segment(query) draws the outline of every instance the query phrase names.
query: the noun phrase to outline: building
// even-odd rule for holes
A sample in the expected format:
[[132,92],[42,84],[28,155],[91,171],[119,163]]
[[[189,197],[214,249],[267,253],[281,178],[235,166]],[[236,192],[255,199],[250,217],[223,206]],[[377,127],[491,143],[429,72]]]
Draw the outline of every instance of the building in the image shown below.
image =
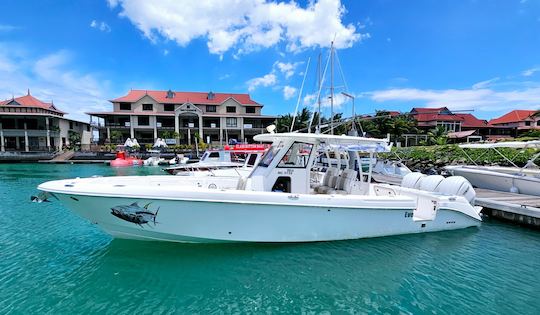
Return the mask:
[[489,125],[495,128],[506,130],[506,134],[509,136],[517,136],[531,130],[540,130],[540,110],[514,110],[500,117],[493,119],[489,120]]
[[81,138],[81,147],[89,146],[92,132],[89,124],[70,119],[63,117],[66,113],[60,110],[52,103],[44,102],[34,97],[29,90],[27,95],[2,101],[0,101],[0,151],[22,151],[26,152],[35,151],[52,151],[61,150],[63,146],[70,145],[69,140],[70,131],[78,133]]
[[266,116],[261,114],[262,105],[252,100],[248,94],[215,93],[211,92],[178,92],[170,91],[132,90],[127,95],[111,100],[114,109],[110,112],[90,112],[91,122],[94,116],[104,121],[100,134],[100,139],[108,139],[110,142],[112,133],[121,134],[120,139],[112,139],[119,143],[128,138],[136,138],[139,143],[153,143],[156,138],[170,138],[171,132],[177,132],[179,144],[193,144],[196,132],[206,143],[219,144],[227,143],[231,138],[240,141],[251,142],[256,134],[264,133],[267,126],[274,123],[276,116]]

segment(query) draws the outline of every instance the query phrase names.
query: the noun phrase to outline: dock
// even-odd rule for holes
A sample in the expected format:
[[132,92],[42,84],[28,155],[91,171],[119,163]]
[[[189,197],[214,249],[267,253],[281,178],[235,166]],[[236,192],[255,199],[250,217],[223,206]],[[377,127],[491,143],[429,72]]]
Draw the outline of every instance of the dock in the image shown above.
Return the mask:
[[[522,225],[534,228],[540,228],[540,196],[536,196],[491,190],[487,189],[475,188],[476,194],[475,205],[483,207],[482,214],[495,218],[513,222]],[[380,183],[392,184],[399,185],[401,180],[397,178],[383,175],[373,174],[373,180]]]

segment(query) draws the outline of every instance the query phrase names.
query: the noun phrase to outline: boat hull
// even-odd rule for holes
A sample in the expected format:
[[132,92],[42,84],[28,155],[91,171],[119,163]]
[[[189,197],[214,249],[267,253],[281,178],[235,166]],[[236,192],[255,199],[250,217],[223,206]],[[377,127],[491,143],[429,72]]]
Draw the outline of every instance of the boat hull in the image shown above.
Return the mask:
[[[480,225],[480,221],[458,211],[440,208],[434,221],[415,221],[413,217],[413,207],[390,208],[372,207],[346,208],[321,205],[290,205],[250,202],[199,201],[185,200],[124,198],[53,193],[59,200],[79,215],[94,223],[115,238],[198,243],[227,242],[307,242],[341,240],[459,229]],[[141,217],[129,216],[130,212],[126,207],[138,208]]]
[[473,168],[459,166],[457,167],[447,167],[446,169],[452,173],[452,175],[465,177],[474,187],[499,191],[510,192],[517,192],[521,194],[540,196],[540,178],[524,175],[518,175],[494,171],[489,169]]

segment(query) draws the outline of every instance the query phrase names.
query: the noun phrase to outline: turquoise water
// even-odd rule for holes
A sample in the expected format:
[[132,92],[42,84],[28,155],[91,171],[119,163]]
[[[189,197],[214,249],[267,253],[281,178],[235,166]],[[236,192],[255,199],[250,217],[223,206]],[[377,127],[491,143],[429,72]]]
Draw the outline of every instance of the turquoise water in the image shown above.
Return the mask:
[[159,168],[134,168],[117,170],[101,165],[0,164],[0,314],[13,313],[113,313],[118,314],[153,313],[307,313],[468,314],[540,314],[540,232],[489,220],[479,228],[456,231],[338,242],[280,245],[192,245],[114,240],[94,226],[73,214],[58,203],[31,203],[29,197],[36,193],[35,186],[44,181],[69,177],[101,175],[160,174]]

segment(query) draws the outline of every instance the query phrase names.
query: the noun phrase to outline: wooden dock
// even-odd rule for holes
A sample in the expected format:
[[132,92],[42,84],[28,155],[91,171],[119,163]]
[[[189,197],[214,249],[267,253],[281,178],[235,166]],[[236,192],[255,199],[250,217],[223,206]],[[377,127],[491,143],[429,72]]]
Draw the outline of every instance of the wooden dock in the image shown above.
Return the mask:
[[[476,194],[475,205],[483,207],[482,213],[488,216],[514,222],[523,225],[535,228],[540,228],[540,196],[536,196],[497,191],[487,189],[475,188]],[[399,185],[401,181],[397,178],[381,175],[373,174],[373,180],[380,183],[394,184]]]

